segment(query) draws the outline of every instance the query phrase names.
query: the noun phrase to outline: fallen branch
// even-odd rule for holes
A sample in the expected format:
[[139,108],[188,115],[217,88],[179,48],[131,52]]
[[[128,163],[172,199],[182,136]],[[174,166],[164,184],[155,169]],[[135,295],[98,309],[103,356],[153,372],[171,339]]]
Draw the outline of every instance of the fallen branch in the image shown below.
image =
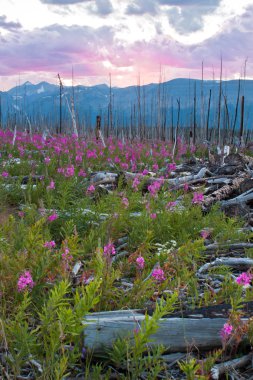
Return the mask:
[[212,366],[211,373],[212,377],[214,380],[218,380],[222,374],[226,373],[236,368],[240,368],[246,366],[252,359],[252,353],[249,354],[244,356],[240,358],[235,359],[219,364],[218,364],[213,367]]
[[247,258],[238,258],[230,257],[227,257],[223,258],[218,258],[212,262],[204,264],[204,265],[200,267],[197,273],[198,275],[203,273],[207,271],[212,267],[221,266],[227,266],[235,268],[237,267],[244,266],[249,267],[253,266],[253,259]]
[[241,243],[234,243],[218,244],[216,243],[207,245],[205,248],[206,251],[211,251],[222,250],[226,249],[233,250],[244,249],[253,248],[253,243],[245,243],[239,242]]

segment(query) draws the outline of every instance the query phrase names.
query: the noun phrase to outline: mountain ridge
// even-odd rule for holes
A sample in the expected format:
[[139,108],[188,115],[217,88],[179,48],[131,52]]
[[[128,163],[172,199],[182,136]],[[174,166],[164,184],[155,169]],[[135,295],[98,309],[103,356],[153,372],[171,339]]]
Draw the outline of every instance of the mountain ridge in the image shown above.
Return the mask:
[[[104,126],[110,122],[109,118],[113,119],[113,126],[119,125],[127,126],[131,123],[135,125],[143,124],[149,127],[155,126],[159,123],[164,124],[168,127],[177,121],[179,102],[180,108],[179,123],[181,127],[188,127],[193,125],[195,111],[195,121],[197,126],[206,124],[208,115],[208,106],[210,97],[209,123],[211,128],[217,124],[217,112],[219,100],[220,81],[183,78],[177,78],[161,83],[151,83],[139,86],[117,87],[110,87],[106,84],[100,84],[92,86],[77,85],[73,86],[64,86],[62,93],[62,121],[68,125],[71,120],[69,108],[73,97],[77,122],[80,126],[85,125],[87,129],[95,126],[96,115],[100,115]],[[54,128],[59,122],[60,115],[59,111],[60,107],[59,86],[45,81],[34,84],[28,81],[19,86],[15,86],[7,91],[0,91],[1,99],[1,123],[4,127],[16,123],[26,123],[27,118],[33,121],[36,125],[43,127],[43,123],[48,123],[50,128]],[[235,119],[235,126],[238,127],[240,122],[240,103],[243,95],[245,100],[244,115],[245,129],[250,128],[253,122],[253,80],[232,80],[222,81],[221,104],[221,127],[232,127]],[[238,97],[238,89],[240,85],[239,98]]]

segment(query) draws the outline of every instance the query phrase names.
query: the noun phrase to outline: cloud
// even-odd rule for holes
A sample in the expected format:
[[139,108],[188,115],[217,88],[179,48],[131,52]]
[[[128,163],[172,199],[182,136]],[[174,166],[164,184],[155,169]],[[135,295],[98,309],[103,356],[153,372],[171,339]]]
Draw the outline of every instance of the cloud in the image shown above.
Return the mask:
[[41,2],[45,4],[60,5],[68,5],[82,3],[86,3],[91,1],[93,0],[40,0]]
[[77,71],[83,75],[96,75],[98,72],[96,68],[105,58],[107,54],[105,47],[113,46],[113,30],[109,27],[102,27],[97,29],[86,27],[73,26],[69,27],[58,25],[57,24],[42,29],[38,29],[31,31],[23,31],[17,36],[12,35],[4,37],[6,42],[0,45],[0,54],[1,58],[0,65],[0,75],[14,75],[18,73],[33,72],[40,71],[57,73],[59,71],[66,75],[70,73],[72,64],[77,64]]
[[7,17],[5,15],[1,15],[0,18],[0,28],[7,29],[5,30],[13,31],[22,27],[22,25],[18,22],[7,21]]
[[113,8],[112,4],[110,0],[96,0],[95,2],[90,8],[91,13],[97,14],[97,15],[101,16],[105,16],[110,14],[113,12]]
[[220,2],[221,0],[180,0],[158,0],[158,1],[161,5],[176,6],[197,6],[208,7],[217,6]]
[[[140,72],[142,83],[154,82],[159,80],[160,65],[167,73],[166,79],[177,77],[201,77],[201,62],[204,61],[204,72],[206,80],[212,77],[213,66],[218,77],[221,53],[223,57],[224,74],[231,78],[234,74],[240,72],[246,58],[249,57],[247,64],[247,74],[253,76],[253,66],[251,60],[253,53],[252,35],[253,29],[253,7],[248,12],[226,19],[226,23],[221,23],[222,27],[208,38],[204,38],[198,43],[193,39],[192,43],[188,45],[176,41],[171,34],[163,29],[159,33],[153,32],[148,39],[144,39],[135,27],[139,23],[143,28],[146,36],[148,23],[160,23],[160,12],[159,7],[154,10],[158,12],[154,18],[150,13],[153,1],[132,1],[130,5],[137,4],[149,15],[140,18],[138,12],[135,17],[127,17],[124,12],[126,7],[122,10],[122,14],[125,19],[120,19],[114,25],[110,23],[110,15],[108,19],[107,26],[101,27],[51,25],[42,29],[22,30],[18,33],[7,33],[0,45],[0,71],[1,83],[15,83],[18,74],[20,73],[22,80],[48,80],[49,76],[54,79],[58,71],[64,79],[71,79],[71,70],[73,64],[75,76],[84,84],[108,83],[108,73],[111,72],[113,85],[123,86],[137,83],[137,77]],[[91,8],[102,15],[106,10],[107,5],[105,0],[101,0],[100,8]],[[135,38],[129,42],[129,33],[134,33]],[[126,39],[119,34],[125,28]],[[199,26],[195,24],[188,26],[191,30]],[[112,0],[116,12],[117,8],[116,0]],[[193,1],[189,0],[189,8],[193,6]],[[165,21],[168,22],[165,14]],[[113,18],[117,13],[113,13]]]
[[[204,1],[196,0],[185,1],[181,0],[172,0],[169,5],[173,5],[173,7],[167,10],[167,13],[170,24],[174,27],[177,32],[183,34],[195,32],[201,29],[204,25],[204,21],[203,16],[207,15],[213,12],[219,6],[220,0],[213,0],[202,2]],[[165,3],[165,0],[160,0],[161,5]]]
[[127,6],[126,10],[126,14],[129,15],[144,15],[145,13],[154,14],[156,13],[156,9],[157,5],[155,1],[151,0],[136,0]]

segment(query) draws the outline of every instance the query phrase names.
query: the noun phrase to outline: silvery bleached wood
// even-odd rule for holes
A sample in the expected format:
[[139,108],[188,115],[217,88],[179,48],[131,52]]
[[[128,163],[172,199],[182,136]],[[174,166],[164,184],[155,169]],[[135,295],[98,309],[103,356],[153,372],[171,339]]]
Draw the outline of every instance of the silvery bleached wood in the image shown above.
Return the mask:
[[252,353],[250,353],[250,354],[242,356],[241,358],[237,358],[220,364],[218,364],[212,367],[211,371],[212,379],[217,380],[219,379],[221,375],[230,371],[236,368],[240,368],[246,366],[252,359]]
[[[189,348],[197,347],[200,349],[210,349],[220,347],[222,343],[221,341],[220,332],[227,320],[226,318],[205,318],[201,319],[187,318],[165,318],[160,320],[158,330],[152,337],[151,345],[163,344],[166,348],[168,352],[186,352]],[[145,316],[137,313],[134,309],[119,311],[96,313],[86,316],[84,322],[85,326],[84,335],[85,333],[84,346],[96,353],[103,352],[106,347],[112,347],[113,343],[119,336],[123,338],[129,337],[132,341],[134,338],[134,331],[139,328]]]
[[247,258],[243,258],[237,257],[239,258],[231,257],[225,257],[223,258],[218,258],[215,260],[209,263],[207,263],[200,267],[197,273],[197,274],[201,274],[206,272],[209,268],[217,266],[227,266],[234,267],[245,266],[249,267],[253,266],[253,259]]

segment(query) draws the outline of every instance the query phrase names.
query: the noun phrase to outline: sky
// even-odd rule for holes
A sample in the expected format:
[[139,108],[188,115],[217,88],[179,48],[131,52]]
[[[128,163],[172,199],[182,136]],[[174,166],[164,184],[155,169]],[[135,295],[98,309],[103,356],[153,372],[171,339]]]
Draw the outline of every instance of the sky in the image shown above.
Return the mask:
[[177,78],[201,78],[203,65],[204,79],[219,78],[221,56],[223,64],[223,79],[233,79],[242,76],[253,79],[253,0],[21,0],[0,0],[0,90],[6,90],[26,81],[37,83],[44,81],[57,84],[57,73],[61,75],[64,84],[71,85],[73,76],[73,84],[93,85],[104,83],[109,84],[110,75],[112,86],[123,87],[131,85],[152,83]]

